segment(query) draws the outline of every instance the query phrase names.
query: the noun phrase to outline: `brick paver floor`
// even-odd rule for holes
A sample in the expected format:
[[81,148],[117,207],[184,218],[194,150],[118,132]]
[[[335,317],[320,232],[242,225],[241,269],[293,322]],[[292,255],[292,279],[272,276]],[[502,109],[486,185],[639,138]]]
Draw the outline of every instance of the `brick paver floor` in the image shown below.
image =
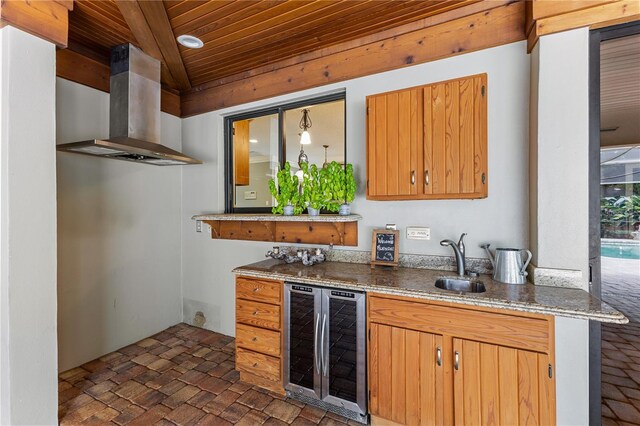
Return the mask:
[[630,323],[625,325],[603,324],[602,329],[602,425],[640,425],[640,260],[620,259],[602,257],[602,299],[621,311],[630,319]]
[[178,324],[158,334],[61,374],[59,378],[59,419],[61,425],[94,424],[129,425],[288,425],[301,426],[358,424],[342,417],[245,383],[239,380],[239,374],[234,368],[235,343],[233,338],[184,324]]

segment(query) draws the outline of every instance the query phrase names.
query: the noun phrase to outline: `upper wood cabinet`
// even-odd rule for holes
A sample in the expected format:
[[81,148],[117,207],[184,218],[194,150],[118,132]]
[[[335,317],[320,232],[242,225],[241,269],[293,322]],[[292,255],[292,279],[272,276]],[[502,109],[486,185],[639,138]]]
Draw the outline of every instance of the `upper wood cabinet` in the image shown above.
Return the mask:
[[377,200],[454,199],[483,198],[488,195],[487,157],[487,74],[481,74],[367,97],[367,199]]
[[233,155],[234,167],[234,181],[236,186],[245,186],[250,184],[250,163],[249,132],[250,134],[249,120],[243,120],[233,122],[233,143],[234,151]]

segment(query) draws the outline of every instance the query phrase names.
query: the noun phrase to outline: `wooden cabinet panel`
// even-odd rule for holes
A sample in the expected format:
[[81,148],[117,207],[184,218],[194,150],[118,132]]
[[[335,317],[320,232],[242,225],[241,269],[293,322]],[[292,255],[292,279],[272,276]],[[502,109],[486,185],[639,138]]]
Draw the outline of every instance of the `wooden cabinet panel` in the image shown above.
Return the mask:
[[275,330],[280,330],[280,320],[281,316],[280,306],[240,299],[236,299],[236,321],[239,323]]
[[367,97],[367,198],[377,200],[483,198],[487,196],[487,74],[483,74]]
[[236,281],[236,297],[245,299],[277,304],[280,304],[280,297],[282,289],[282,282],[264,279],[251,278],[253,279],[238,277]]
[[440,83],[425,87],[424,106],[424,171],[431,178],[426,186],[426,194],[436,194],[450,198],[481,198],[487,196],[486,165],[487,129],[486,110],[487,106],[486,75],[483,74]]
[[280,359],[241,348],[236,348],[236,368],[241,371],[245,371],[256,376],[273,381],[277,381],[281,380]]
[[368,299],[369,321],[392,325],[399,327],[432,333],[446,334],[451,336],[506,345],[523,349],[544,352],[548,352],[553,324],[547,318],[533,318],[504,313],[483,312],[473,309],[448,307],[425,302],[400,300],[393,298],[379,297],[371,293]]
[[373,96],[367,98],[368,123],[367,151],[369,178],[368,194],[380,196],[409,196],[418,194],[421,180],[421,172],[419,168],[419,158],[421,154],[422,146],[421,112],[422,108],[422,91],[419,87],[406,90]]
[[550,361],[548,355],[539,353],[461,339],[453,339],[454,363],[457,353],[458,361],[457,368],[454,367],[454,400],[456,425],[481,424],[501,424],[544,425],[555,424],[555,399],[553,379],[548,376]]
[[283,282],[275,280],[238,276],[236,280],[236,367],[240,372],[240,380],[280,393],[284,394],[282,374],[282,313],[281,309]]
[[281,338],[279,332],[259,328],[241,324],[236,324],[236,346],[273,356],[280,356],[281,352]]
[[555,424],[555,380],[550,372],[553,365],[553,318],[544,316],[523,317],[518,313],[475,308],[469,309],[436,302],[410,301],[406,298],[374,295],[370,293],[368,297],[370,411],[373,425],[413,425],[426,424],[449,425],[513,425],[517,424],[548,425]]
[[233,138],[233,146],[234,156],[233,160],[234,164],[234,182],[236,186],[245,186],[250,184],[250,169],[249,156],[250,152],[249,143],[249,135],[250,133],[249,120],[243,120],[233,122],[233,129],[234,133]]
[[370,411],[372,415],[400,424],[414,425],[425,424],[443,424],[445,411],[443,393],[444,371],[442,364],[438,365],[437,353],[439,349],[442,355],[443,347],[442,336],[378,324],[370,324],[371,338],[369,353],[369,383],[371,392],[370,403]]

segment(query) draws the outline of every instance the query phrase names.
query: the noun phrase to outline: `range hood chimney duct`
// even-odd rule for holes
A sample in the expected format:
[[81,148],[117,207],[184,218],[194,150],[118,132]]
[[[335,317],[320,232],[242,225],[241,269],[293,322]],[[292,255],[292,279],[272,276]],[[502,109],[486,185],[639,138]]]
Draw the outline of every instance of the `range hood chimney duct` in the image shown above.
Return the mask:
[[176,165],[201,164],[202,162],[160,144],[161,113],[160,108],[160,63],[131,44],[122,44],[111,49],[109,140],[97,139],[58,145],[57,150],[156,165]]

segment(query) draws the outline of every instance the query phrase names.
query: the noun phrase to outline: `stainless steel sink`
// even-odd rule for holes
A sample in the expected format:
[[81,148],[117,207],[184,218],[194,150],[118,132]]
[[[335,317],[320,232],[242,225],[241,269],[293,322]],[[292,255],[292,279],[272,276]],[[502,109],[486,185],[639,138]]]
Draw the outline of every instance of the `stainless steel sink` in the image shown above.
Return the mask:
[[466,280],[467,279],[445,278],[441,278],[435,281],[435,286],[438,288],[451,291],[469,293],[481,293],[487,290],[482,282]]

